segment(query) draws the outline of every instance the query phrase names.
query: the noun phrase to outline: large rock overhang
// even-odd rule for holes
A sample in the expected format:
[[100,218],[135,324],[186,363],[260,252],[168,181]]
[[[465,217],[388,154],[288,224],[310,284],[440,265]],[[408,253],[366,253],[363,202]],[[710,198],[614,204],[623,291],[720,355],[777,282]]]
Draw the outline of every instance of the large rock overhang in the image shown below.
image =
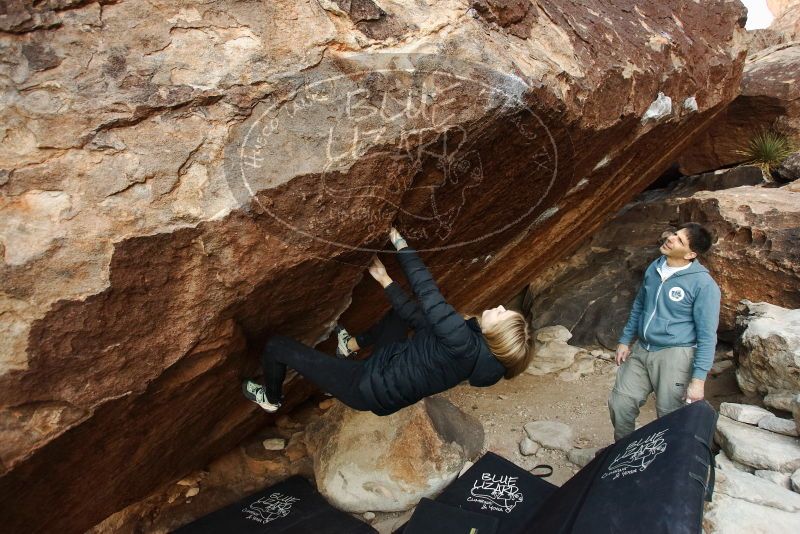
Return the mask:
[[[2,22],[8,87],[0,116],[7,127],[0,176],[2,248],[0,311],[5,342],[0,350],[0,499],[7,503],[4,524],[11,530],[83,530],[224,451],[265,420],[239,397],[238,379],[255,371],[258,348],[272,331],[313,344],[324,338],[341,315],[358,330],[386,308],[378,288],[362,278],[373,251],[385,249],[388,225],[397,224],[422,253],[448,299],[460,310],[473,311],[506,299],[550,263],[567,254],[657,176],[738,91],[744,57],[742,6],[731,2],[645,2],[634,7],[552,1],[534,4],[510,31],[456,1],[412,8],[384,1],[371,18],[356,20],[325,2],[156,4],[132,1],[113,4],[83,2],[10,14]],[[449,123],[420,115],[386,123],[386,132],[360,129],[359,115],[345,115],[348,93],[352,105],[378,105],[385,94],[454,115]],[[290,402],[304,397],[309,385],[295,379],[289,387]],[[236,175],[237,163],[250,155],[254,173]],[[271,108],[283,113],[275,131],[264,120]],[[342,91],[325,94],[318,82],[333,79]],[[311,87],[319,88],[310,106],[296,106]],[[354,138],[360,141],[349,158],[344,146]]]

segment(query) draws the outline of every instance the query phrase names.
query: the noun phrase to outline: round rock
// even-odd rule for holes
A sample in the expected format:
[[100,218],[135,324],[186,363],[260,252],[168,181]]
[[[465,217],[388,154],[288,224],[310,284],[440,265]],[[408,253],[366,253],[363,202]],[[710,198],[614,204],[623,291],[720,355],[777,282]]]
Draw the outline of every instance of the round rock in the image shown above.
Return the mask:
[[529,438],[545,448],[560,450],[564,452],[570,451],[573,447],[574,436],[573,431],[569,426],[563,423],[555,421],[534,421],[524,425],[524,429]]

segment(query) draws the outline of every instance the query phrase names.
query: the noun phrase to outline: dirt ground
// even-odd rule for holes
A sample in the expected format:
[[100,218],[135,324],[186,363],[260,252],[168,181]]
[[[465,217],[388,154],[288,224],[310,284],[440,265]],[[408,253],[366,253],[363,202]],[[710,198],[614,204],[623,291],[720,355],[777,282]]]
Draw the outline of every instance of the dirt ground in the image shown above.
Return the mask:
[[[615,379],[617,368],[615,364],[598,359],[595,364],[595,373],[570,382],[563,381],[551,375],[535,376],[524,374],[510,381],[503,380],[488,388],[477,388],[461,385],[443,394],[452,402],[481,421],[486,434],[485,449],[496,453],[529,470],[539,463],[553,466],[553,475],[546,480],[560,486],[579,469],[568,461],[564,452],[541,449],[533,456],[523,456],[519,451],[519,443],[525,435],[523,427],[526,423],[539,420],[558,421],[566,424],[574,430],[576,448],[604,447],[613,441],[613,432],[608,415],[607,398]],[[655,418],[654,404],[652,400],[643,407],[639,422],[645,424]]]

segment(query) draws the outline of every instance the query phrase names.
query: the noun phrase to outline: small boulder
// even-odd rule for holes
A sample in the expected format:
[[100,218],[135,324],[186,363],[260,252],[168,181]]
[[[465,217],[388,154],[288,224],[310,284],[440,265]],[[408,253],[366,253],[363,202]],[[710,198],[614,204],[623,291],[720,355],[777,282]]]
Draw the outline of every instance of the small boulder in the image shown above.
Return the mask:
[[720,414],[737,421],[744,423],[756,425],[762,419],[769,416],[774,416],[771,412],[762,408],[752,405],[732,403],[723,402],[720,406]]
[[596,358],[588,353],[578,353],[573,364],[566,370],[558,374],[558,378],[561,380],[570,382],[593,373],[595,369],[594,366]]
[[572,336],[568,329],[560,325],[539,328],[534,334],[534,354],[530,366],[526,369],[526,373],[538,376],[557,372],[570,368],[578,356],[589,355],[584,349],[568,345],[567,342]]
[[332,505],[344,511],[355,513],[404,511],[416,505],[422,497],[433,497],[455,479],[468,459],[476,457],[481,451],[484,436],[482,427],[476,419],[465,414],[442,397],[429,397],[418,403],[388,416],[379,417],[369,412],[355,411],[338,402],[306,428],[305,441],[312,459],[318,489]]
[[535,331],[534,338],[538,343],[548,343],[552,342],[567,343],[572,337],[572,335],[568,329],[561,325],[543,327]]
[[567,453],[567,457],[570,462],[580,467],[584,467],[594,459],[596,454],[600,450],[599,446],[594,448],[589,448],[585,449],[573,448]]
[[790,480],[791,486],[793,491],[800,493],[800,469],[798,469],[791,475]]
[[798,430],[795,421],[791,419],[784,419],[773,415],[762,418],[758,423],[758,427],[773,432],[789,436],[798,437]]
[[540,449],[540,445],[526,436],[520,441],[519,447],[520,453],[524,456],[528,456],[535,455],[538,451]]
[[270,451],[276,451],[283,450],[286,445],[286,441],[281,438],[271,438],[263,440],[262,445],[265,450]]
[[530,439],[545,448],[559,450],[566,452],[570,451],[574,445],[574,439],[573,430],[567,425],[563,423],[555,421],[534,421],[524,425],[524,430]]

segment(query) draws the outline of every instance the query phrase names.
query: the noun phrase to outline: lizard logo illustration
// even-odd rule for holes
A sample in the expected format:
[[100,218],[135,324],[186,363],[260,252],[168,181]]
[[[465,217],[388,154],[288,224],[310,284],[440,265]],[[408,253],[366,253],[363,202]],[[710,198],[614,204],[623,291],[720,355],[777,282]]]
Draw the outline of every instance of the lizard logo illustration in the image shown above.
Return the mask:
[[614,479],[631,474],[644,471],[655,459],[660,454],[666,450],[667,444],[663,436],[669,429],[665,429],[644,438],[631,442],[626,448],[624,452],[616,456],[609,466],[607,472],[602,475],[602,479],[613,474]]
[[246,508],[242,510],[245,515],[246,519],[252,520],[262,524],[266,524],[277,519],[288,516],[291,511],[293,503],[299,501],[298,498],[282,494],[275,492],[266,497],[263,497],[252,503]]
[[469,501],[482,503],[484,507],[492,510],[510,513],[519,503],[523,502],[523,496],[516,484],[519,477],[515,477],[504,475],[494,475],[490,473],[483,473],[480,480],[475,481],[470,493]]

